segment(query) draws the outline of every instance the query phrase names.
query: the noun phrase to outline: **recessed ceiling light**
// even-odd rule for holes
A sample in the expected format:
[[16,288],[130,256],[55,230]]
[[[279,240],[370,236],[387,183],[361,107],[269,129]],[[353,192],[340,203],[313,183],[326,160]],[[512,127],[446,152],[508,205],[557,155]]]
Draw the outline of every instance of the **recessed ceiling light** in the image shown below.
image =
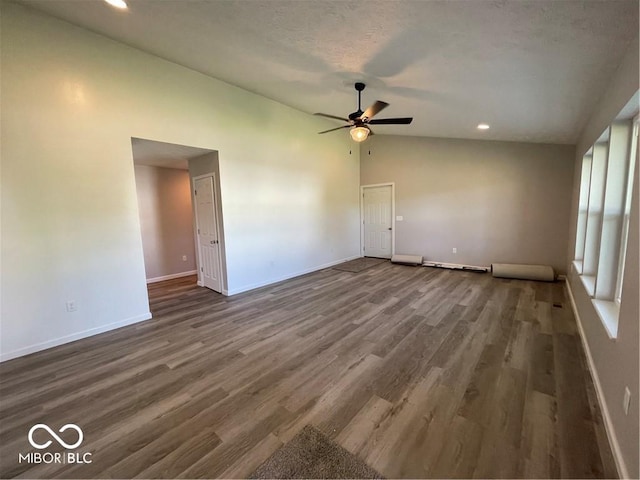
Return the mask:
[[478,123],[477,129],[482,130],[487,130],[491,127],[488,124],[484,123],[480,123],[479,125]]
[[128,7],[125,1],[123,0],[105,0],[105,2],[106,2],[112,6],[119,9],[127,9]]

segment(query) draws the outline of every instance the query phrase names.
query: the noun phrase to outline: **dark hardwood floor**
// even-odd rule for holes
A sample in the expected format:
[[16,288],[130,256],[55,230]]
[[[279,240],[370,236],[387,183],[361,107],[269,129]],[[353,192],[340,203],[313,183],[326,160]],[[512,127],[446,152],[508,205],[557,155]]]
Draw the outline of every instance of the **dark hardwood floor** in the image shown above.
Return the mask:
[[[196,286],[194,277],[150,285],[152,320],[0,364],[0,476],[9,477],[131,478],[233,478],[244,477],[309,423],[389,478],[602,478],[616,475],[575,322],[562,284],[495,279],[487,274],[394,265],[388,262],[356,274],[329,269],[229,298]],[[39,422],[56,430],[68,423],[78,424],[85,434],[78,452],[91,453],[91,464],[19,464],[19,454],[36,451],[28,444],[28,430]],[[53,437],[40,430],[34,438],[41,443]],[[65,452],[55,441],[46,452]]]

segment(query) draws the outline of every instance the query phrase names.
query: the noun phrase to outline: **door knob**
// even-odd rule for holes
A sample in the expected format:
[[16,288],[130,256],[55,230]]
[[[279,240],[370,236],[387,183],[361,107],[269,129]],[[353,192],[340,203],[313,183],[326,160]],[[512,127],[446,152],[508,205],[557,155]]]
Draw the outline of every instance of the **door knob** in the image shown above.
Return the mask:
[[387,229],[390,231],[393,229],[390,227]]

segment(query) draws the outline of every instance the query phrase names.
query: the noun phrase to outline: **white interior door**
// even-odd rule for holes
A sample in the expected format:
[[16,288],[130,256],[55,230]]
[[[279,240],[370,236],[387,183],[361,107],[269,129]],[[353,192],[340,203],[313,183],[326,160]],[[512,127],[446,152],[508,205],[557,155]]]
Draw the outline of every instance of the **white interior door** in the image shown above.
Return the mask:
[[393,189],[392,185],[363,187],[363,250],[364,256],[370,257],[387,258],[391,258],[392,254],[393,222],[392,223],[393,205]]
[[200,267],[200,276],[203,286],[218,292],[222,292],[220,250],[220,241],[218,230],[214,177],[210,176],[195,179],[194,184],[195,189],[194,193],[196,208],[197,240],[199,252]]

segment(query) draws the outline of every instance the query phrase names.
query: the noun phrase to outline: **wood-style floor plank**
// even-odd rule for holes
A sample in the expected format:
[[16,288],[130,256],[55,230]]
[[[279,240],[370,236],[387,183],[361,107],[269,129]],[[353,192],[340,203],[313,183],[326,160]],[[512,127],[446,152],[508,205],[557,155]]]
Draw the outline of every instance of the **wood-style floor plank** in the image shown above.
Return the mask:
[[[228,298],[196,285],[194,276],[149,285],[151,320],[0,364],[0,477],[5,478],[243,478],[309,423],[389,478],[590,478],[615,476],[615,469],[574,319],[562,284],[496,279],[487,274],[395,265],[386,262],[356,274],[328,269]],[[46,423],[56,430],[68,422],[82,427],[85,441],[77,450],[93,454],[91,464],[31,464],[17,461],[19,454],[32,451],[26,435],[35,423]],[[46,451],[64,452],[56,443]]]

